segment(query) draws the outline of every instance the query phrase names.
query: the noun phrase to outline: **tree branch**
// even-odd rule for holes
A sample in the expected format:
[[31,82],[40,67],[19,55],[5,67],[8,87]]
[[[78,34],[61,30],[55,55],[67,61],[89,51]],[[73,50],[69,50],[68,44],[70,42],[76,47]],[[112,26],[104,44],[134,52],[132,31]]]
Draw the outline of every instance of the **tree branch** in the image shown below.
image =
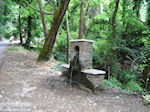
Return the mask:
[[38,4],[40,11],[41,19],[43,27],[44,35],[46,39],[47,37],[47,29],[45,21],[44,12],[43,8],[42,7],[42,1],[40,0],[38,0]]
[[46,1],[53,7],[51,8],[56,9],[54,5],[53,5],[51,1],[47,0]]
[[140,22],[144,24],[144,25],[148,27],[149,30],[150,28],[149,29],[150,26],[149,25],[141,20],[137,17],[130,13],[129,14]]
[[[39,12],[40,14],[40,11],[35,8],[34,8],[29,4],[25,1],[28,6],[29,7],[33,10]],[[50,15],[54,15],[54,13],[52,13],[44,12],[44,14]]]

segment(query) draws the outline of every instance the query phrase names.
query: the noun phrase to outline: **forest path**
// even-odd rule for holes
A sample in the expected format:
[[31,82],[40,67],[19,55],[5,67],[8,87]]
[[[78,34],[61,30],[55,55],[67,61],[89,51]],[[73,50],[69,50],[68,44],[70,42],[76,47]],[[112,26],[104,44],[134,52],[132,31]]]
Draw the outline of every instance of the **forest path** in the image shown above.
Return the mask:
[[91,93],[87,92],[81,90],[76,87],[71,87],[67,84],[61,80],[60,76],[61,72],[56,69],[58,64],[56,61],[52,60],[45,63],[40,63],[36,62],[37,54],[35,53],[20,49],[22,50],[6,50],[5,55],[6,55],[4,64],[2,68],[2,72],[0,75],[0,112],[5,112],[9,106],[12,108],[11,112],[16,109],[20,112],[29,110],[33,112],[150,112],[149,108],[144,105],[141,98],[136,95],[131,95],[123,93],[117,89],[109,89],[107,88],[103,91],[96,94]]
[[5,57],[4,53],[6,46],[13,44],[12,42],[2,41],[0,41],[0,69],[2,66],[4,61],[4,57]]

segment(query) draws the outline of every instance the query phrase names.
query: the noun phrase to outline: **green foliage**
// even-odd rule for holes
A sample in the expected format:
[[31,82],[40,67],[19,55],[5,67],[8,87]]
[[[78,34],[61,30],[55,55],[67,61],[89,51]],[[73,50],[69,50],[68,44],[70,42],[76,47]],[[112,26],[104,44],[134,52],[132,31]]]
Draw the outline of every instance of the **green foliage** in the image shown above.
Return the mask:
[[87,27],[87,38],[92,38],[90,39],[99,38],[107,38],[109,20],[109,17],[105,14],[101,15],[100,13],[99,15],[95,16],[93,20],[93,21],[88,22]]
[[128,83],[129,81],[134,80],[136,79],[135,75],[130,72],[131,71],[125,70],[121,70],[119,76],[118,74],[117,79],[123,83],[124,84]]
[[112,54],[111,51],[111,45],[108,40],[104,39],[97,39],[99,40],[95,41],[94,46],[93,61],[95,68],[96,66],[99,67],[97,66],[109,65],[110,58]]
[[144,92],[144,91],[140,85],[136,82],[132,81],[129,81],[126,85],[124,90],[129,93],[137,92],[143,94]]
[[122,85],[118,80],[114,78],[110,78],[109,80],[105,80],[104,83],[105,87],[117,88],[121,88],[122,86]]
[[19,49],[15,47],[9,47],[8,50],[13,50],[17,51]]
[[67,38],[65,30],[61,29],[60,28],[58,35],[57,34],[57,39],[55,45],[55,50],[60,52],[64,52],[65,53],[67,49],[66,43],[68,42],[66,40]]
[[54,68],[56,70],[61,71],[61,64],[58,64],[51,67]]
[[113,77],[112,76],[109,80],[105,80],[104,82],[104,86],[107,87],[113,88],[117,88],[121,89],[125,92],[132,94],[132,93],[136,93],[145,94],[144,90],[138,83],[134,81],[130,81],[126,84],[124,85],[115,78]]
[[[67,53],[67,43],[66,39],[67,41],[66,31],[64,29],[60,29],[58,33],[57,38],[54,49],[53,55],[55,59],[62,62],[66,62],[67,61],[66,57]],[[70,40],[73,39],[77,39],[78,36],[76,35],[79,33],[75,32],[69,32],[70,36]]]
[[66,62],[66,55],[64,53],[60,52],[56,51],[58,52],[53,52],[53,55],[55,59],[61,62]]
[[8,50],[13,51],[17,51],[25,49],[20,45],[16,45],[14,46],[8,47]]
[[16,24],[14,24],[15,22],[15,20],[17,17],[14,13],[18,12],[17,11],[15,7],[15,5],[12,1],[8,0],[4,1],[1,1],[1,4],[0,15],[4,15],[2,16],[0,16],[0,35],[3,37],[8,38],[13,35],[18,33],[17,32]]

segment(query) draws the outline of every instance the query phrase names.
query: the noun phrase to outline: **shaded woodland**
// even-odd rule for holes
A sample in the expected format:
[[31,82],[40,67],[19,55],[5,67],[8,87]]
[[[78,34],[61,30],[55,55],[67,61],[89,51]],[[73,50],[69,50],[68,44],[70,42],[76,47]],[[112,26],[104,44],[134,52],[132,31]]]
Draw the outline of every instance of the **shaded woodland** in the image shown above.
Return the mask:
[[141,93],[150,91],[150,0],[0,0],[0,39],[9,39],[13,37],[15,41],[16,40],[20,40],[20,45],[24,47],[29,50],[34,50],[40,54],[37,58],[37,61],[47,61],[53,56],[57,60],[61,62],[68,62],[68,56],[69,40],[78,39],[82,38],[87,39],[94,40],[94,44],[93,63],[94,68],[105,70],[107,73],[105,78],[108,79],[105,83],[110,86],[124,89],[129,92],[133,92],[135,91]]

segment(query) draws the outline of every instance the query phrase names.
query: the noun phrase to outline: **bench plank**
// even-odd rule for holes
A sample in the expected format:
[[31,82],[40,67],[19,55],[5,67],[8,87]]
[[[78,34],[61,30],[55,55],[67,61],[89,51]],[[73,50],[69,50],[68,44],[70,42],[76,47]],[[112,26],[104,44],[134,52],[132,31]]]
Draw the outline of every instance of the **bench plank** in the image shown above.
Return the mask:
[[[82,72],[86,74],[93,75],[102,75],[106,74],[106,72],[102,70],[94,69],[85,69],[80,72]],[[61,67],[68,69],[69,69],[70,65],[68,64],[62,64]]]
[[83,73],[95,75],[102,75],[106,74],[106,72],[102,70],[94,69],[86,69],[81,71],[83,72]]

